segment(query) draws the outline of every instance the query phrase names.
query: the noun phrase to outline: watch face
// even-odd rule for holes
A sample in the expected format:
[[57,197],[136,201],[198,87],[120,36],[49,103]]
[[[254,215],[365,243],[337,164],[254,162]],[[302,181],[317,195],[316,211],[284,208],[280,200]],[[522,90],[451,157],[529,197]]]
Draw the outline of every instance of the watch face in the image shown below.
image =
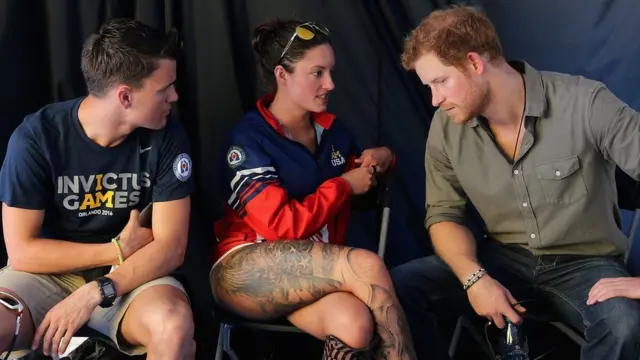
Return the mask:
[[114,297],[116,292],[115,289],[114,285],[111,283],[106,283],[103,288],[105,293],[105,296],[108,297]]
[[115,287],[113,283],[109,278],[104,277],[97,280],[99,285],[102,296],[102,302],[99,306],[106,307],[110,307],[115,300],[117,296]]

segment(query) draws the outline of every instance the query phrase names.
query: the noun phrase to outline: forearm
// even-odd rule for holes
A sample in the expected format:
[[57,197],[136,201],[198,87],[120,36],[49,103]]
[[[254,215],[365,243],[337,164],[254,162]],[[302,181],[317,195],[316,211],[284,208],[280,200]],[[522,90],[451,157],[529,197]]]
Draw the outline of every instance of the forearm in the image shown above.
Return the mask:
[[447,263],[460,281],[462,283],[466,282],[469,276],[479,269],[480,265],[477,259],[475,239],[467,227],[456,223],[447,221],[437,223],[431,226],[429,230],[431,238],[436,253],[440,258]]
[[152,241],[129,257],[114,271],[107,275],[114,283],[117,291],[117,295],[121,296],[152,280],[165,276],[180,266],[184,258],[184,249],[179,249],[164,242]]
[[98,244],[87,244],[68,241],[40,238],[36,238],[27,241],[21,246],[14,249],[9,248],[9,260],[13,269],[20,271],[38,274],[56,274],[76,272],[89,269],[106,266],[110,266],[118,262],[117,251],[114,245],[110,243]]
[[288,198],[286,191],[282,187],[270,186],[265,189],[245,206],[246,214],[244,220],[258,233],[268,240],[291,239],[305,239],[313,235],[323,227],[329,220],[333,218],[352,197],[351,187],[347,181],[339,176],[325,181],[317,190],[300,201]]

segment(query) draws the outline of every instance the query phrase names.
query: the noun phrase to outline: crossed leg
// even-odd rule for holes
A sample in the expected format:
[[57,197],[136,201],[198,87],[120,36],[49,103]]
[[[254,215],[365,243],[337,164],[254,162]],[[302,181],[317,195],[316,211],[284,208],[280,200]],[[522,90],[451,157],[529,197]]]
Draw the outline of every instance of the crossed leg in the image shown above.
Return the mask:
[[328,295],[311,304],[296,311],[287,316],[288,320],[298,328],[321,340],[325,340],[327,335],[333,335],[340,339],[349,346],[356,349],[365,348],[370,345],[373,339],[374,329],[373,319],[369,308],[360,300],[350,293],[344,292],[336,292]]
[[367,307],[373,316],[376,330],[381,339],[382,359],[415,359],[413,345],[404,314],[399,304],[386,267],[378,255],[366,250],[308,241],[278,241],[250,245],[237,249],[221,260],[213,269],[211,281],[217,301],[222,306],[245,317],[257,320],[265,320],[290,315],[294,323],[302,318],[303,313],[296,315],[294,311],[309,306],[306,317],[310,317],[314,307],[325,317],[332,317],[324,312],[332,309],[319,303],[311,307],[317,300],[334,293],[345,292],[355,297]]

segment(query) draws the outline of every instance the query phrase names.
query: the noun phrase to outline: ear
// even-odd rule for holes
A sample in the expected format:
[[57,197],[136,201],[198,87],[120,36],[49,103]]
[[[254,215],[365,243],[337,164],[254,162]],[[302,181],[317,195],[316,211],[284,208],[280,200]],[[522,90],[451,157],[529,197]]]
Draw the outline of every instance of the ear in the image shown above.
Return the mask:
[[485,63],[485,59],[479,54],[475,52],[471,52],[467,54],[468,66],[470,71],[475,74],[480,75],[484,72]]
[[284,68],[282,65],[277,65],[274,70],[274,74],[276,82],[279,85],[285,85],[287,81],[288,77],[288,73]]
[[133,89],[130,87],[125,85],[121,85],[116,88],[115,93],[116,91],[116,96],[119,102],[124,109],[129,109],[132,105]]

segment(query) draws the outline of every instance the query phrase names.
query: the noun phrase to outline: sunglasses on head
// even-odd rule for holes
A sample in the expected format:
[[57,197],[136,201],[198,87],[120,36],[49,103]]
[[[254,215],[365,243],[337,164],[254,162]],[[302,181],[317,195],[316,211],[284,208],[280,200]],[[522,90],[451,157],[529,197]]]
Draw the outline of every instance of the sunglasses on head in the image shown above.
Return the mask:
[[317,31],[325,35],[326,36],[330,36],[330,31],[325,27],[311,22],[307,22],[297,26],[294,32],[289,41],[283,50],[280,57],[281,62],[283,58],[296,37],[306,41],[313,39],[315,36]]

